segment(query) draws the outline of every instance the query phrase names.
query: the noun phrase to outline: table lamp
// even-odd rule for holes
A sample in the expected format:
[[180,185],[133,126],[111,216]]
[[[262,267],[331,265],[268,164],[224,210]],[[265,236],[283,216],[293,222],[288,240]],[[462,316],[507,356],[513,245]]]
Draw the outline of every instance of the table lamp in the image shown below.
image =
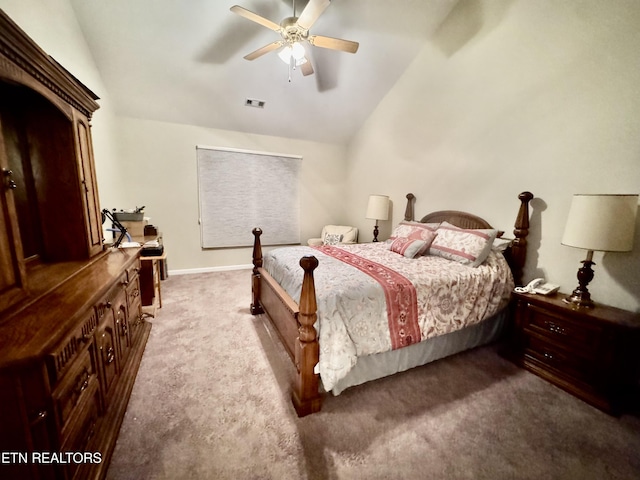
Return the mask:
[[373,242],[378,242],[377,235],[378,237],[378,220],[387,220],[389,211],[389,197],[384,195],[370,195],[369,198],[366,214],[366,218],[376,220],[373,235],[374,235]]
[[562,241],[563,245],[579,248],[587,250],[587,256],[577,274],[579,285],[564,301],[577,307],[594,307],[587,286],[594,276],[591,266],[596,264],[592,261],[594,251],[617,252],[631,251],[635,232],[635,221],[638,208],[638,195],[595,194],[591,195],[578,194],[573,197],[569,214]]

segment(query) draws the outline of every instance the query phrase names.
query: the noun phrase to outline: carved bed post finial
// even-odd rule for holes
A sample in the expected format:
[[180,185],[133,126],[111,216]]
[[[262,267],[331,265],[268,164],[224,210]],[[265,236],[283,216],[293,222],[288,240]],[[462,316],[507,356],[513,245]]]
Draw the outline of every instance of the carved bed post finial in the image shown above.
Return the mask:
[[260,280],[261,276],[258,269],[261,268],[263,264],[260,236],[263,231],[259,228],[254,228],[252,232],[254,236],[253,257],[253,264],[254,266],[252,276],[252,302],[250,308],[251,314],[255,315],[265,313],[260,302]]
[[519,194],[518,198],[520,199],[521,203],[515,224],[514,234],[515,238],[511,248],[511,254],[512,268],[515,284],[522,285],[522,276],[524,265],[526,260],[527,242],[527,238],[529,231],[529,203],[535,196],[530,192],[526,191]]
[[299,335],[295,345],[295,364],[297,372],[292,393],[292,400],[297,413],[301,417],[319,411],[321,407],[322,398],[319,392],[319,375],[314,372],[315,367],[319,360],[319,345],[317,333],[314,327],[317,317],[317,307],[313,271],[318,265],[318,260],[313,256],[304,256],[300,261],[300,265],[304,270],[304,274],[300,298],[298,319],[299,329]]
[[407,221],[414,221],[414,203],[415,197],[412,193],[408,193],[406,196],[407,200],[407,204],[405,212],[404,220]]

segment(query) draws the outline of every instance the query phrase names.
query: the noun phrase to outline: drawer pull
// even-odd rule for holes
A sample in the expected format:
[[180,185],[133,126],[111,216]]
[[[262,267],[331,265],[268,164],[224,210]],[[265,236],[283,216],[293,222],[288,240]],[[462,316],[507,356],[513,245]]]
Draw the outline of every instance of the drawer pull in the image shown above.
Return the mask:
[[566,330],[562,327],[552,322],[548,321],[547,320],[546,324],[549,331],[563,335],[566,335]]
[[546,358],[550,360],[553,360],[554,358],[553,354],[552,354],[548,352],[544,352],[543,355]]
[[79,380],[78,378],[76,389],[76,394],[79,396],[89,385],[90,374],[86,367],[83,372],[79,376]]
[[107,350],[107,356],[106,361],[107,359],[107,364],[112,364],[115,359],[115,352],[113,347],[109,347]]
[[43,421],[47,418],[48,414],[49,413],[45,410],[41,410],[37,412],[37,413],[34,420],[32,421],[32,425],[35,425]]
[[123,319],[122,323],[121,321],[121,336],[126,336],[128,331],[128,327],[127,324],[126,319]]

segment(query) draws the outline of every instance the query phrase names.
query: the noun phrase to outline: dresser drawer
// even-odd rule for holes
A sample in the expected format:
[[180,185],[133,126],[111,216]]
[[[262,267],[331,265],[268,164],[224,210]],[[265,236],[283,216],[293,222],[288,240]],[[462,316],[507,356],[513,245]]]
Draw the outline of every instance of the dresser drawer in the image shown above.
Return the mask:
[[573,322],[565,315],[564,317],[551,311],[531,304],[527,304],[522,327],[526,333],[533,333],[547,338],[551,341],[564,345],[577,351],[582,351],[588,355],[592,355],[601,349],[601,343],[605,340],[603,330],[601,327],[584,322]]
[[55,385],[64,374],[82,349],[91,339],[98,325],[98,317],[94,307],[85,312],[76,328],[47,357],[47,364],[51,384]]
[[59,385],[54,391],[53,395],[54,409],[56,414],[56,418],[63,438],[67,438],[70,425],[70,419],[76,417],[78,413],[87,398],[91,398],[97,390],[99,384],[97,367],[95,355],[95,346],[92,341],[87,348],[83,349],[76,360],[62,379]]
[[139,258],[127,269],[126,274],[126,278],[129,283],[130,283],[137,277],[140,270],[140,260]]
[[142,329],[140,328],[143,322],[142,315],[142,309],[140,285],[138,276],[136,277],[133,282],[130,282],[126,289],[128,309],[128,323],[130,332],[131,342],[133,345],[137,340],[138,334]]
[[[97,384],[96,382],[86,389],[87,394],[78,405],[77,415],[72,418],[66,433],[61,443],[61,452],[93,452],[95,449],[91,442],[97,430],[101,412],[100,396]],[[82,463],[70,462],[63,466],[67,479],[88,478],[84,475],[78,475],[83,466]]]
[[136,307],[141,306],[141,295],[139,278],[135,277],[127,286],[126,290],[127,300],[127,304],[130,310],[135,313],[139,309]]

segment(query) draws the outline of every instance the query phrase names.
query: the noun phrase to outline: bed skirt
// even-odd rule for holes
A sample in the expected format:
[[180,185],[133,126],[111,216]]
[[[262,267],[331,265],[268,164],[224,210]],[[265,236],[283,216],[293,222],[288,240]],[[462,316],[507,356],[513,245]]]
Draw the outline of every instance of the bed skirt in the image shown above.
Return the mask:
[[423,365],[463,351],[496,341],[501,337],[508,318],[508,308],[504,308],[494,316],[475,325],[399,349],[377,354],[359,357],[357,362],[347,376],[337,382],[331,391],[332,395],[338,395],[347,388]]

